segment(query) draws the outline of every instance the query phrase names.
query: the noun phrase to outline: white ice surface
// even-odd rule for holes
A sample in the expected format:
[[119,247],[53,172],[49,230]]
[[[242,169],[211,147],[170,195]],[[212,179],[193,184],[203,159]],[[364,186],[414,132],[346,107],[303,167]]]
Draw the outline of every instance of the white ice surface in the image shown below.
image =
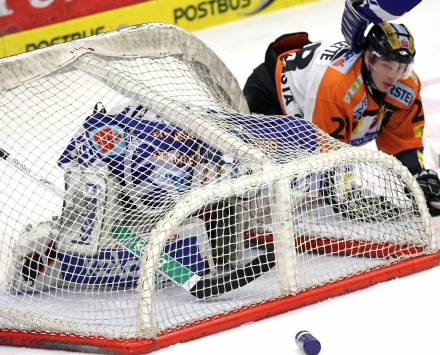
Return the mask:
[[[255,355],[298,355],[303,353],[295,346],[294,337],[299,330],[308,329],[322,342],[322,355],[397,355],[440,354],[439,305],[440,267],[396,280],[380,284],[361,291],[325,301],[264,320],[189,342],[176,345],[157,351],[157,355],[197,355],[201,354],[220,355],[250,354]],[[308,31],[312,40],[336,40],[341,37],[339,27],[344,0],[324,0],[317,3],[301,6],[198,32],[197,36],[207,43],[224,61],[238,79],[241,87],[251,72],[263,59],[267,45],[281,34],[298,31]],[[426,0],[399,21],[410,27],[415,37],[417,52],[415,68],[424,85],[422,94],[425,107],[426,128],[425,132],[427,153],[425,159],[429,166],[434,167],[430,147],[440,145],[440,85],[439,61],[440,57],[440,37],[438,17],[440,12],[440,2],[433,0]],[[0,347],[0,355],[32,354],[49,355],[75,353],[7,347]]]

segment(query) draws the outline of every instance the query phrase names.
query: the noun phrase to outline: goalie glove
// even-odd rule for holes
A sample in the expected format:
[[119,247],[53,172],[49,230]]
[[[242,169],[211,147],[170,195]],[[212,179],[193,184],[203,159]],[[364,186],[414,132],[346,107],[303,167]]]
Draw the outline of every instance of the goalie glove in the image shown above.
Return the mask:
[[362,3],[362,0],[346,0],[341,25],[341,30],[343,35],[347,42],[352,48],[356,52],[361,52],[364,46],[364,32],[370,22],[369,20],[362,16],[358,10],[358,6]]
[[412,9],[414,7],[422,1],[420,0],[407,0],[403,1],[383,0],[346,0],[341,25],[342,32],[346,40],[352,47],[354,51],[359,52],[363,49],[364,43],[364,39],[363,35],[367,26],[371,23],[377,24],[379,23],[396,19]]
[[415,175],[415,177],[423,192],[426,200],[429,211],[432,216],[436,216],[440,215],[440,182],[439,178],[437,174],[434,170],[427,169]]

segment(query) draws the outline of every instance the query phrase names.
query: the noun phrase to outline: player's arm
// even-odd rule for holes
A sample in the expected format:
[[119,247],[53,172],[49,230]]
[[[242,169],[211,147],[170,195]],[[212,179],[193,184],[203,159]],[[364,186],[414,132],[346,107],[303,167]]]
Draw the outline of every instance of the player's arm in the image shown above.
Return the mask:
[[415,177],[423,191],[428,205],[429,210],[432,216],[440,215],[440,180],[436,171],[429,169],[425,169],[423,159],[423,148],[415,148],[400,152],[394,156],[405,165]]
[[[323,172],[322,185],[322,194],[326,202],[331,205],[335,213],[345,218],[355,219],[359,221],[372,222],[378,222],[373,216],[383,216],[385,211],[388,217],[398,218],[402,211],[401,207],[395,205],[384,197],[376,194],[363,188],[356,183],[356,175],[352,166],[347,165]],[[320,128],[334,138],[345,143],[349,143],[352,134],[353,118],[351,113],[353,110],[351,106],[343,103],[337,104],[338,100],[334,97],[330,97],[330,99],[319,99],[315,101],[313,113],[313,122]],[[365,211],[369,211],[368,217]]]
[[423,148],[424,112],[422,102],[419,91],[411,106],[406,110],[399,111],[392,113],[389,117],[385,117],[382,126],[381,132],[376,140],[378,148],[386,153],[393,155],[404,164],[416,178],[424,193],[431,215],[440,215],[440,181],[436,171],[425,169],[423,158]]
[[370,0],[346,0],[341,25],[341,30],[346,40],[357,53],[363,49],[364,31],[370,23],[378,23],[395,19],[403,15],[422,1],[420,0],[404,0],[400,1],[390,0],[378,0],[373,2]]

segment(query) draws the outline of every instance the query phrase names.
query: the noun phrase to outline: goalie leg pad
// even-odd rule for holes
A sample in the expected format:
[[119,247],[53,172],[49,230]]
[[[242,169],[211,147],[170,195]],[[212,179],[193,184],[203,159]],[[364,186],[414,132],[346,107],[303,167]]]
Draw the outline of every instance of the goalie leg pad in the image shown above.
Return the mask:
[[65,174],[65,182],[66,186],[65,199],[60,224],[59,247],[61,251],[69,253],[75,252],[87,255],[94,255],[102,245],[106,244],[111,238],[110,234],[112,226],[117,222],[117,217],[122,213],[119,210],[117,201],[118,197],[118,192],[116,179],[106,169],[94,167],[89,167],[85,169],[81,168],[69,168]]
[[[139,276],[140,261],[142,257],[145,246],[148,242],[146,238],[128,227],[120,226],[114,228],[112,235],[113,244],[99,250],[96,254],[91,256],[75,253],[68,253],[58,252],[58,258],[61,262],[60,278],[64,287],[104,287],[128,289],[136,287]],[[214,266],[210,252],[208,239],[203,221],[196,218],[191,218],[178,227],[166,244],[161,254],[155,283],[160,284],[165,281],[171,281],[187,290],[191,285],[192,280],[197,279],[213,270]]]

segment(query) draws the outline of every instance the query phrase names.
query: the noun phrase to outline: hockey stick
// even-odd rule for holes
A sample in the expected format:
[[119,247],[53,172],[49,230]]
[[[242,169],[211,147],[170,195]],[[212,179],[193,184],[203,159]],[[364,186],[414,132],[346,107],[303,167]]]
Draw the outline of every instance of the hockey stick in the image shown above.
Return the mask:
[[[260,255],[242,267],[237,268],[226,274],[211,278],[205,277],[199,280],[189,291],[193,296],[201,299],[220,295],[246,285],[253,281],[272,268],[275,264],[275,257],[273,243],[265,244],[266,253]],[[237,232],[235,227],[237,223],[236,218],[237,213],[234,201],[228,200],[215,203],[211,207],[212,211],[209,219],[205,222],[207,227],[215,263],[220,266],[229,264],[231,256],[237,251],[233,246],[237,244],[235,239]]]
[[14,166],[18,170],[23,173],[37,183],[58,196],[63,197],[64,193],[57,189],[55,185],[47,180],[43,178],[34,176],[29,168],[25,165],[16,159],[11,157],[10,153],[4,149],[0,147],[0,158],[4,160]]
[[[260,255],[244,266],[226,274],[215,277],[203,277],[191,270],[186,266],[162,251],[159,258],[158,269],[159,272],[174,283],[188,291],[192,295],[200,299],[217,296],[241,287],[246,285],[253,281],[272,268],[275,264],[275,255],[273,249],[273,245],[267,245],[265,254]],[[129,251],[137,257],[141,257],[147,240],[125,227],[118,227],[113,230],[114,233],[113,238],[117,240]]]
[[264,254],[260,255],[244,266],[233,271],[225,275],[222,275],[216,278],[202,278],[188,291],[194,296],[200,299],[221,295],[222,294],[244,286],[255,280],[275,266],[275,255],[273,249],[273,245],[268,245],[266,249],[270,249]]

